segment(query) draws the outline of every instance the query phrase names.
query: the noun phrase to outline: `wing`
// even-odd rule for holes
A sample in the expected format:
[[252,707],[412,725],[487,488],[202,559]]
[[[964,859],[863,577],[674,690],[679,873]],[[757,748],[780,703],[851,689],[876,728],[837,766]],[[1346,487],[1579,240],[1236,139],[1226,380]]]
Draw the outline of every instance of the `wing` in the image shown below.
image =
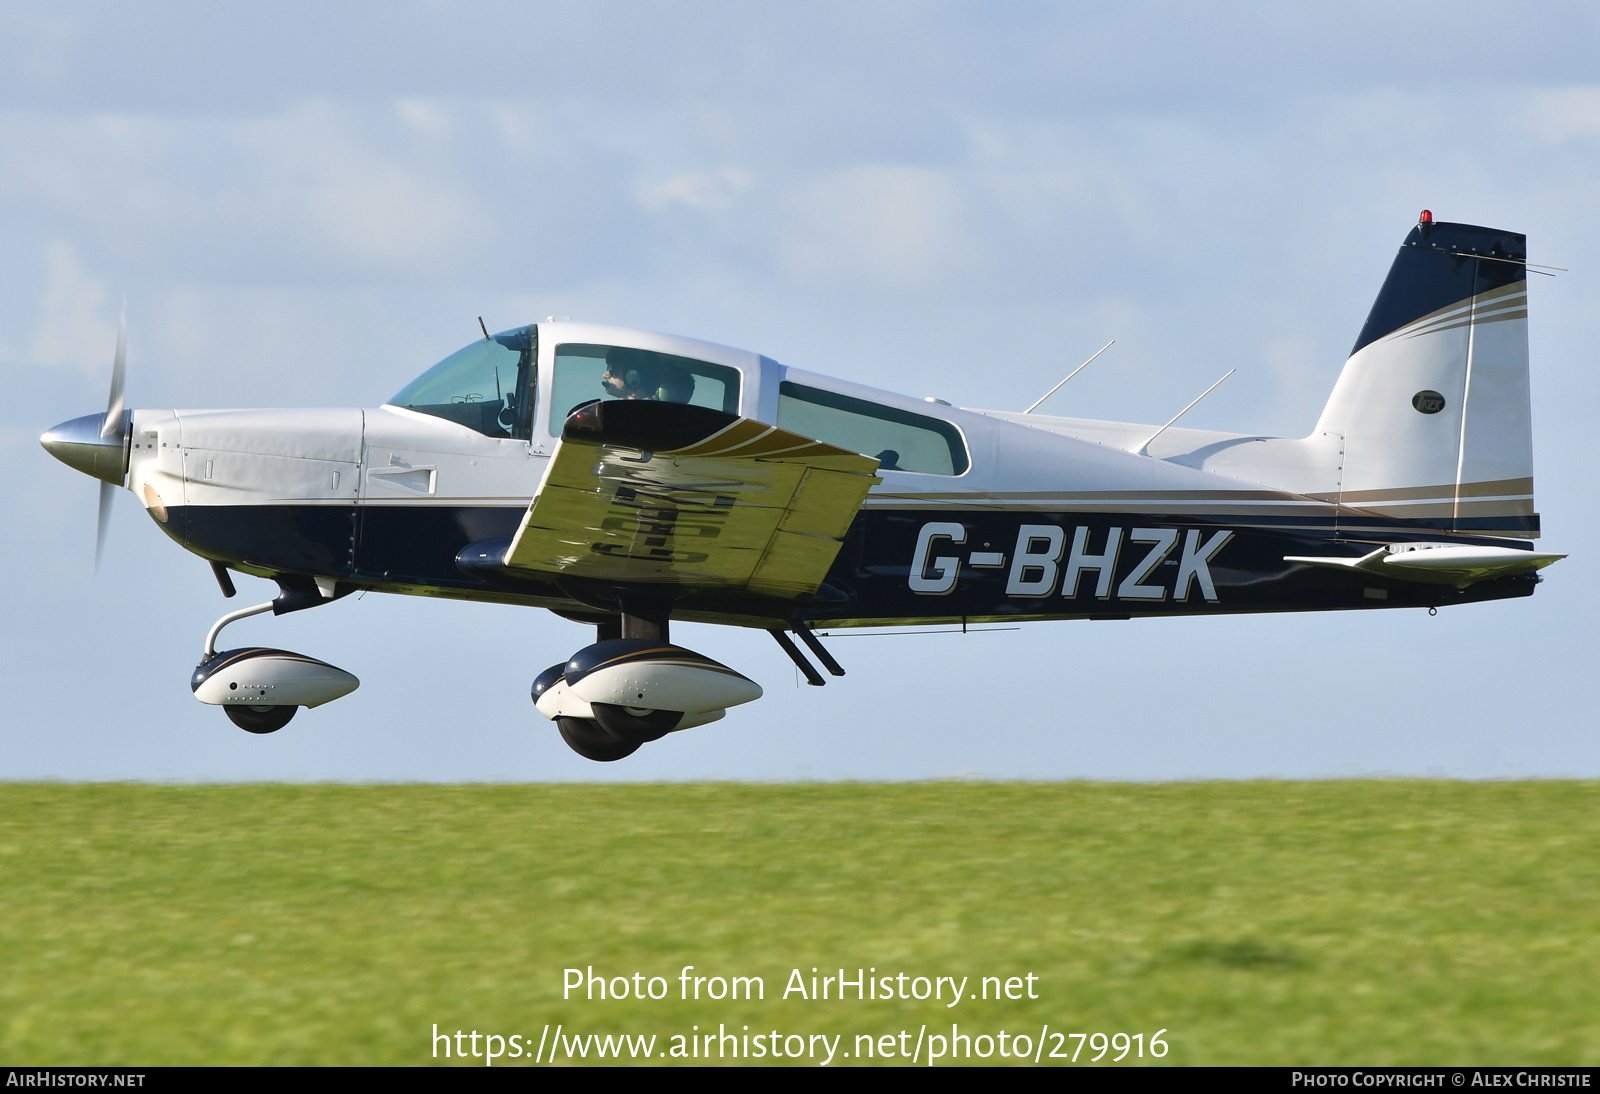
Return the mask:
[[687,405],[647,401],[595,402],[569,416],[543,481],[503,560],[507,568],[620,583],[741,589],[791,599],[814,593],[834,561],[844,535],[876,478],[877,460],[745,418]]

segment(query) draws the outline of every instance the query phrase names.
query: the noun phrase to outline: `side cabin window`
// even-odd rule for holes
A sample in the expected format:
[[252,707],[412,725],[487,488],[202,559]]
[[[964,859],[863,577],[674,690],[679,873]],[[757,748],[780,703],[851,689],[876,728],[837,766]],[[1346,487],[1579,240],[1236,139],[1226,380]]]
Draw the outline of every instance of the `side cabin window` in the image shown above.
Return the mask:
[[550,406],[550,433],[560,436],[566,418],[579,407],[598,400],[640,399],[687,404],[738,414],[741,376],[738,369],[649,350],[570,342],[556,347]]
[[532,325],[509,330],[474,342],[439,362],[390,399],[387,403],[448,420],[493,438],[528,440],[531,432],[536,378],[536,329]]
[[946,421],[787,381],[780,384],[777,425],[786,430],[878,458],[881,469],[954,476],[964,473],[971,463],[960,430]]

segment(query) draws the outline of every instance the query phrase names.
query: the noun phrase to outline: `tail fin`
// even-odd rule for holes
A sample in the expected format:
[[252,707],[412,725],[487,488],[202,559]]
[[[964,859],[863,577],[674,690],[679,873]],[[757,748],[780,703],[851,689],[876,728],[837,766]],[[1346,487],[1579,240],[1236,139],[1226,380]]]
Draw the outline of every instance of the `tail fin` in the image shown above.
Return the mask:
[[1533,500],[1524,235],[1482,227],[1433,221],[1427,212],[1403,242],[1316,429],[1344,438],[1339,504],[1451,531],[1536,538],[1540,527]]

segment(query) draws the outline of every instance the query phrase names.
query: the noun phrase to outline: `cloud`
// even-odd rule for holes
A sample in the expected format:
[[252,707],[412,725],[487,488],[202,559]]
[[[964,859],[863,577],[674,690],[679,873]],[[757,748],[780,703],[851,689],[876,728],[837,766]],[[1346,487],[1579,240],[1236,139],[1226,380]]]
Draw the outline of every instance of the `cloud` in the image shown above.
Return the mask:
[[90,273],[71,244],[52,238],[44,247],[45,285],[30,355],[34,364],[80,368],[86,371],[106,370],[114,352],[116,333],[115,314],[106,285]]
[[1525,100],[1525,118],[1527,127],[1538,138],[1549,143],[1563,143],[1579,139],[1600,139],[1600,87],[1590,86],[1533,90],[1527,93]]
[[755,182],[753,174],[738,167],[724,166],[717,169],[679,173],[659,183],[638,185],[634,195],[641,205],[653,212],[658,212],[671,205],[678,204],[697,209],[725,209]]
[[937,168],[865,165],[829,173],[792,191],[787,199],[788,215],[780,246],[789,269],[806,280],[859,280],[900,288],[923,288],[944,279],[960,265],[968,249],[963,238],[961,186],[948,172]]
[[0,193],[10,205],[30,208],[127,252],[141,252],[140,271],[152,260],[206,279],[234,276],[241,270],[294,270],[294,277],[447,270],[486,235],[486,221],[475,204],[482,184],[442,134],[443,123],[417,102],[399,113],[349,104],[309,102],[273,114],[238,118],[98,114],[58,117],[14,110],[0,116]]
[[254,120],[238,128],[229,182],[241,184],[225,213],[242,221],[266,211],[271,227],[289,231],[302,247],[334,266],[361,268],[421,267],[456,260],[468,244],[478,241],[481,224],[474,207],[473,180],[452,161],[451,150],[434,146],[449,120],[439,107],[413,100],[398,111],[409,135],[431,138],[422,148],[390,132],[379,119],[346,104],[309,103],[285,114]]
[[79,44],[84,34],[84,20],[67,18],[55,11],[23,10],[18,5],[8,4],[0,8],[0,69],[22,86],[34,89],[56,89],[66,82],[76,61],[80,60]]
[[448,108],[437,100],[409,97],[395,101],[395,113],[398,118],[419,133],[432,137],[443,136],[449,132],[452,119]]

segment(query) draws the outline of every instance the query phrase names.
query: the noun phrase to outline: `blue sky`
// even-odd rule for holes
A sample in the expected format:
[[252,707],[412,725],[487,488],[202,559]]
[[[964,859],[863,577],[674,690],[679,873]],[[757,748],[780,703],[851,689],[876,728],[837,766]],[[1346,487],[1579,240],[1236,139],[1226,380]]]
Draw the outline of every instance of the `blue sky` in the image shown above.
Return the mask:
[[[1600,225],[1600,17],[1590,5],[1406,5],[698,4],[84,5],[11,3],[0,14],[0,447],[19,489],[1,526],[1,777],[190,779],[1131,778],[1600,775],[1593,693],[1593,432]],[[1446,611],[1042,625],[985,635],[839,639],[833,647],[851,675],[823,689],[795,688],[792,668],[765,635],[685,625],[674,636],[760,680],[766,699],[609,766],[577,760],[526,699],[532,676],[588,640],[588,631],[542,612],[368,596],[314,612],[240,624],[231,637],[299,649],[351,669],[363,688],[266,739],[246,736],[186,692],[206,628],[225,608],[206,566],[165,540],[128,496],[119,497],[104,567],[93,572],[95,484],[49,459],[35,439],[51,423],[103,408],[119,301],[130,305],[128,402],[143,407],[375,405],[472,336],[480,313],[494,330],[555,314],[688,334],[764,352],[786,363],[963,405],[1022,408],[1111,337],[1118,345],[1048,404],[1063,414],[1161,422],[1229,367],[1240,372],[1185,419],[1200,427],[1301,435],[1311,428],[1401,238],[1424,206],[1444,218],[1526,231],[1533,260],[1572,269],[1530,287],[1537,488],[1547,549],[1570,552],[1532,599]]]

